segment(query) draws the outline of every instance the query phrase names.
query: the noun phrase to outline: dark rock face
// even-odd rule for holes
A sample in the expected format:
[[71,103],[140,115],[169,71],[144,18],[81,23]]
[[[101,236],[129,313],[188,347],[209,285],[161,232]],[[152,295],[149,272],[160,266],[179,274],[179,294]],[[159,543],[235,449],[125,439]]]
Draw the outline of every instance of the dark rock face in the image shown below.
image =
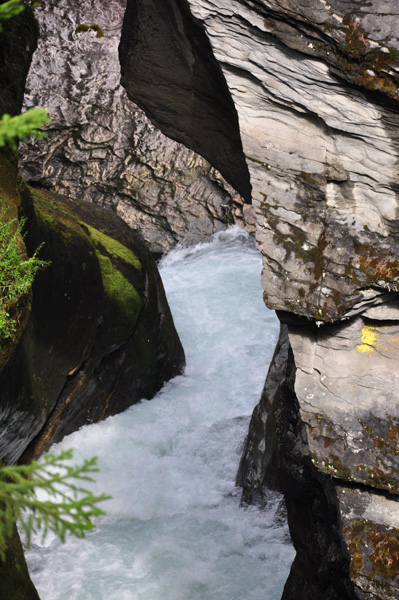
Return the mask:
[[8,541],[5,560],[0,562],[0,597],[9,600],[40,600],[37,592],[31,580],[16,526],[13,535]]
[[[398,521],[397,501],[390,491],[382,490],[390,479],[378,466],[357,468],[362,459],[355,463],[351,472],[349,466],[355,457],[367,455],[367,441],[357,440],[356,447],[352,441],[352,454],[347,448],[352,433],[344,432],[343,425],[350,420],[351,411],[347,410],[345,418],[328,420],[320,411],[316,420],[304,412],[296,392],[298,373],[288,336],[289,330],[292,338],[297,335],[292,324],[283,327],[265,387],[268,406],[263,407],[264,397],[254,411],[245,452],[241,461],[239,477],[242,485],[244,502],[255,501],[262,497],[269,486],[276,487],[284,493],[289,518],[290,532],[297,554],[284,590],[283,599],[300,598],[305,600],[334,599],[398,598]],[[355,482],[362,474],[365,469],[372,481],[367,482],[370,487],[356,486]],[[341,434],[340,443],[346,442],[346,453],[342,452],[336,439],[338,430]],[[374,452],[374,462],[379,464],[382,456]],[[319,461],[321,455],[326,456],[322,465]],[[390,443],[391,436],[387,434],[386,444]]]
[[120,51],[122,82],[130,97],[141,106],[164,133],[193,149],[212,163],[244,198],[250,201],[250,187],[248,169],[244,160],[238,126],[237,114],[220,67],[216,61],[202,24],[193,18],[186,0],[149,0],[145,2],[128,1],[122,32]]
[[[378,0],[362,3],[352,0],[186,0],[194,19],[201,21],[225,77],[238,114],[243,149],[251,176],[252,196],[257,218],[256,235],[264,266],[262,278],[266,305],[277,310],[287,327],[288,339],[282,340],[270,370],[261,404],[256,408],[239,476],[247,502],[262,496],[262,487],[270,482],[284,491],[291,531],[297,554],[284,594],[285,600],[305,598],[362,598],[399,599],[399,557],[395,538],[398,521],[398,349],[399,292],[398,233],[398,138],[399,74],[398,12],[393,3]],[[136,56],[152,42],[141,31],[130,40]],[[130,0],[130,5],[139,19],[154,4],[148,0]],[[156,63],[158,45],[154,44],[150,54]],[[148,100],[144,94],[137,100],[144,108]],[[129,80],[128,65],[125,61],[124,82]],[[215,110],[213,103],[204,114],[204,119]],[[181,11],[182,2],[175,0],[174,10]],[[185,40],[176,32],[174,44]],[[154,97],[147,110],[154,112]],[[190,96],[189,85],[181,93]],[[174,128],[180,132],[178,116]],[[120,50],[127,52],[126,40]],[[170,103],[175,94],[171,85]]]
[[0,370],[1,406],[0,456],[9,463],[36,457],[52,443],[86,423],[94,422],[121,411],[143,398],[151,398],[166,380],[181,372],[184,365],[184,354],[176,332],[156,265],[141,239],[122,221],[111,212],[49,193],[31,190],[22,184],[20,209],[27,218],[26,247],[31,254],[43,241],[41,256],[52,264],[39,274],[34,284],[30,313],[25,330],[11,357]]
[[277,430],[276,416],[277,396],[281,398],[280,386],[284,380],[284,373],[288,359],[288,353],[290,349],[287,327],[282,324],[279,338],[268,372],[260,403],[255,407],[251,420],[246,443],[246,447],[241,459],[237,477],[237,484],[243,488],[242,503],[251,504],[258,501],[262,501],[267,481],[267,488],[280,490],[277,453],[278,449],[276,436]]
[[[26,79],[31,62],[33,53],[36,48],[39,31],[31,9],[27,7],[22,13],[3,23],[3,29],[0,35],[0,115],[4,113],[14,115],[19,113],[22,106]],[[1,0],[0,4],[4,4],[5,0]]]
[[[75,199],[82,199],[111,208],[134,229],[140,231],[152,251],[157,254],[168,252],[177,242],[192,243],[203,241],[233,222],[235,203],[239,196],[205,159],[162,134],[129,98],[120,83],[120,67],[118,57],[118,47],[126,1],[112,0],[106,3],[87,0],[47,0],[34,11],[40,26],[40,36],[26,85],[25,106],[47,106],[52,119],[47,138],[30,140],[20,146],[21,169],[24,177],[30,182]],[[98,38],[94,31],[76,33],[77,25],[94,22],[101,26],[105,36]]]

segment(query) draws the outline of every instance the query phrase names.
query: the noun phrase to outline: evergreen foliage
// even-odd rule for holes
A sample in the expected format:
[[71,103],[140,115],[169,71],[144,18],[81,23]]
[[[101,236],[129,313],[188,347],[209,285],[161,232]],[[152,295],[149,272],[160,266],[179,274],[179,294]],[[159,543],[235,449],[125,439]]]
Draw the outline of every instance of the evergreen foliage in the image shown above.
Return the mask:
[[45,137],[46,133],[39,129],[46,123],[50,121],[47,110],[46,108],[32,108],[21,114],[15,116],[11,116],[8,114],[3,114],[0,120],[0,147],[9,144],[15,151],[16,147],[16,139],[20,139],[24,140],[31,136],[40,137]]
[[19,0],[10,0],[0,5],[0,33],[2,30],[2,26],[1,21],[7,20],[17,15],[23,11],[25,7]]
[[24,218],[17,224],[16,219],[8,220],[5,216],[5,212],[3,208],[0,212],[0,351],[5,340],[9,339],[16,331],[18,326],[20,302],[23,298],[29,292],[34,279],[38,271],[49,264],[49,263],[38,258],[39,246],[33,255],[24,259],[21,250],[20,235],[25,223]]
[[[72,466],[65,463],[72,458],[72,450],[67,450],[56,456],[52,454],[45,454],[41,463],[34,461],[30,465],[4,466],[0,469],[0,559],[4,560],[7,541],[12,534],[15,521],[19,519],[19,526],[27,536],[28,546],[33,532],[42,533],[43,539],[51,529],[63,542],[68,533],[80,538],[88,531],[94,528],[92,519],[105,513],[96,505],[109,497],[105,495],[96,496],[83,487],[84,483],[93,481],[91,475],[98,470],[95,458],[84,461],[82,465]],[[38,499],[38,492],[45,492],[47,499]]]
[[[14,116],[7,114],[3,114],[0,120],[0,147],[9,144],[15,151],[16,147],[16,140],[20,139],[24,140],[30,136],[41,137],[45,136],[44,132],[40,131],[41,126],[50,121],[46,108],[37,108],[31,109],[22,114]],[[0,34],[3,29],[2,21],[5,21],[21,13],[25,7],[21,0],[10,0],[0,5]]]

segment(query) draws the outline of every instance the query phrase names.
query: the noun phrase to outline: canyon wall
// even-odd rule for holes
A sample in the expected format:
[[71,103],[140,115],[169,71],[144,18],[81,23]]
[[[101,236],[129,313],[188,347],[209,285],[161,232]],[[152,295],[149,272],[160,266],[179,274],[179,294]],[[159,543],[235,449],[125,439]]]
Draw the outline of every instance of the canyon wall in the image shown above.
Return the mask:
[[[284,491],[291,533],[297,553],[283,596],[285,600],[399,599],[398,435],[399,431],[398,378],[399,303],[398,200],[399,13],[392,2],[373,0],[366,3],[348,0],[129,0],[120,45],[122,80],[128,93],[171,136],[203,154],[244,195],[249,195],[246,170],[236,167],[233,178],[229,165],[240,165],[242,151],[250,172],[258,249],[262,252],[264,298],[268,307],[277,310],[282,324],[282,337],[266,383],[264,399],[255,411],[239,475],[247,502],[260,495],[265,484],[277,486]],[[188,115],[173,110],[176,104],[194,114],[187,126]],[[238,115],[225,119],[231,112],[230,95]],[[225,142],[237,139],[239,132],[243,144]]]
[[[24,101],[26,106],[47,106],[52,119],[46,139],[32,139],[20,147],[21,169],[24,176],[32,185],[47,188],[75,199],[81,199],[111,208],[144,237],[153,253],[160,254],[170,249],[178,242],[196,243],[205,240],[237,219],[240,224],[245,220],[254,221],[241,197],[204,158],[162,134],[151,122],[140,108],[129,100],[120,82],[118,47],[126,0],[111,0],[106,3],[90,1],[46,0],[34,11],[40,27],[40,36],[27,81]],[[86,29],[92,24],[100,29]]]

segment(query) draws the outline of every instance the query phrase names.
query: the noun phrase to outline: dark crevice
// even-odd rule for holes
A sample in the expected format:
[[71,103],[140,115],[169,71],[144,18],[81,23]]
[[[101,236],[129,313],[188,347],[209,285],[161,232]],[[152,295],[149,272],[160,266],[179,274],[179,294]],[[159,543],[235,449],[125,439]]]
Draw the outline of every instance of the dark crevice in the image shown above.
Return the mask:
[[239,131],[238,116],[222,71],[213,54],[212,48],[202,23],[192,15],[187,0],[128,0],[119,49],[122,76],[121,81],[131,99],[144,110],[152,122],[166,135],[190,148],[208,160],[243,197],[248,203],[251,198],[251,188],[248,168],[245,160]]

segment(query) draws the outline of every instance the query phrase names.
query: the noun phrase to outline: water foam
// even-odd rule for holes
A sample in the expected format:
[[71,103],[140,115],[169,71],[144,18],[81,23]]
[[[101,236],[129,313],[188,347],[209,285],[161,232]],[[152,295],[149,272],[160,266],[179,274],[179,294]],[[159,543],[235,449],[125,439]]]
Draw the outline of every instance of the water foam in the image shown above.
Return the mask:
[[69,539],[64,545],[52,536],[43,546],[38,540],[27,556],[30,572],[42,600],[278,600],[293,557],[286,526],[276,518],[277,504],[272,502],[264,512],[254,507],[245,510],[239,506],[239,491],[235,486],[235,477],[251,411],[258,400],[277,337],[277,323],[274,314],[264,308],[260,283],[261,260],[249,236],[236,227],[214,236],[210,243],[189,248],[179,247],[161,261],[160,269],[177,328],[186,352],[187,365],[184,374],[167,383],[155,399],[141,403],[101,423],[84,427],[53,447],[52,451],[73,447],[76,462],[97,454],[100,468],[94,490],[111,494],[113,498],[103,505],[108,514],[99,521],[97,529],[83,540]]

